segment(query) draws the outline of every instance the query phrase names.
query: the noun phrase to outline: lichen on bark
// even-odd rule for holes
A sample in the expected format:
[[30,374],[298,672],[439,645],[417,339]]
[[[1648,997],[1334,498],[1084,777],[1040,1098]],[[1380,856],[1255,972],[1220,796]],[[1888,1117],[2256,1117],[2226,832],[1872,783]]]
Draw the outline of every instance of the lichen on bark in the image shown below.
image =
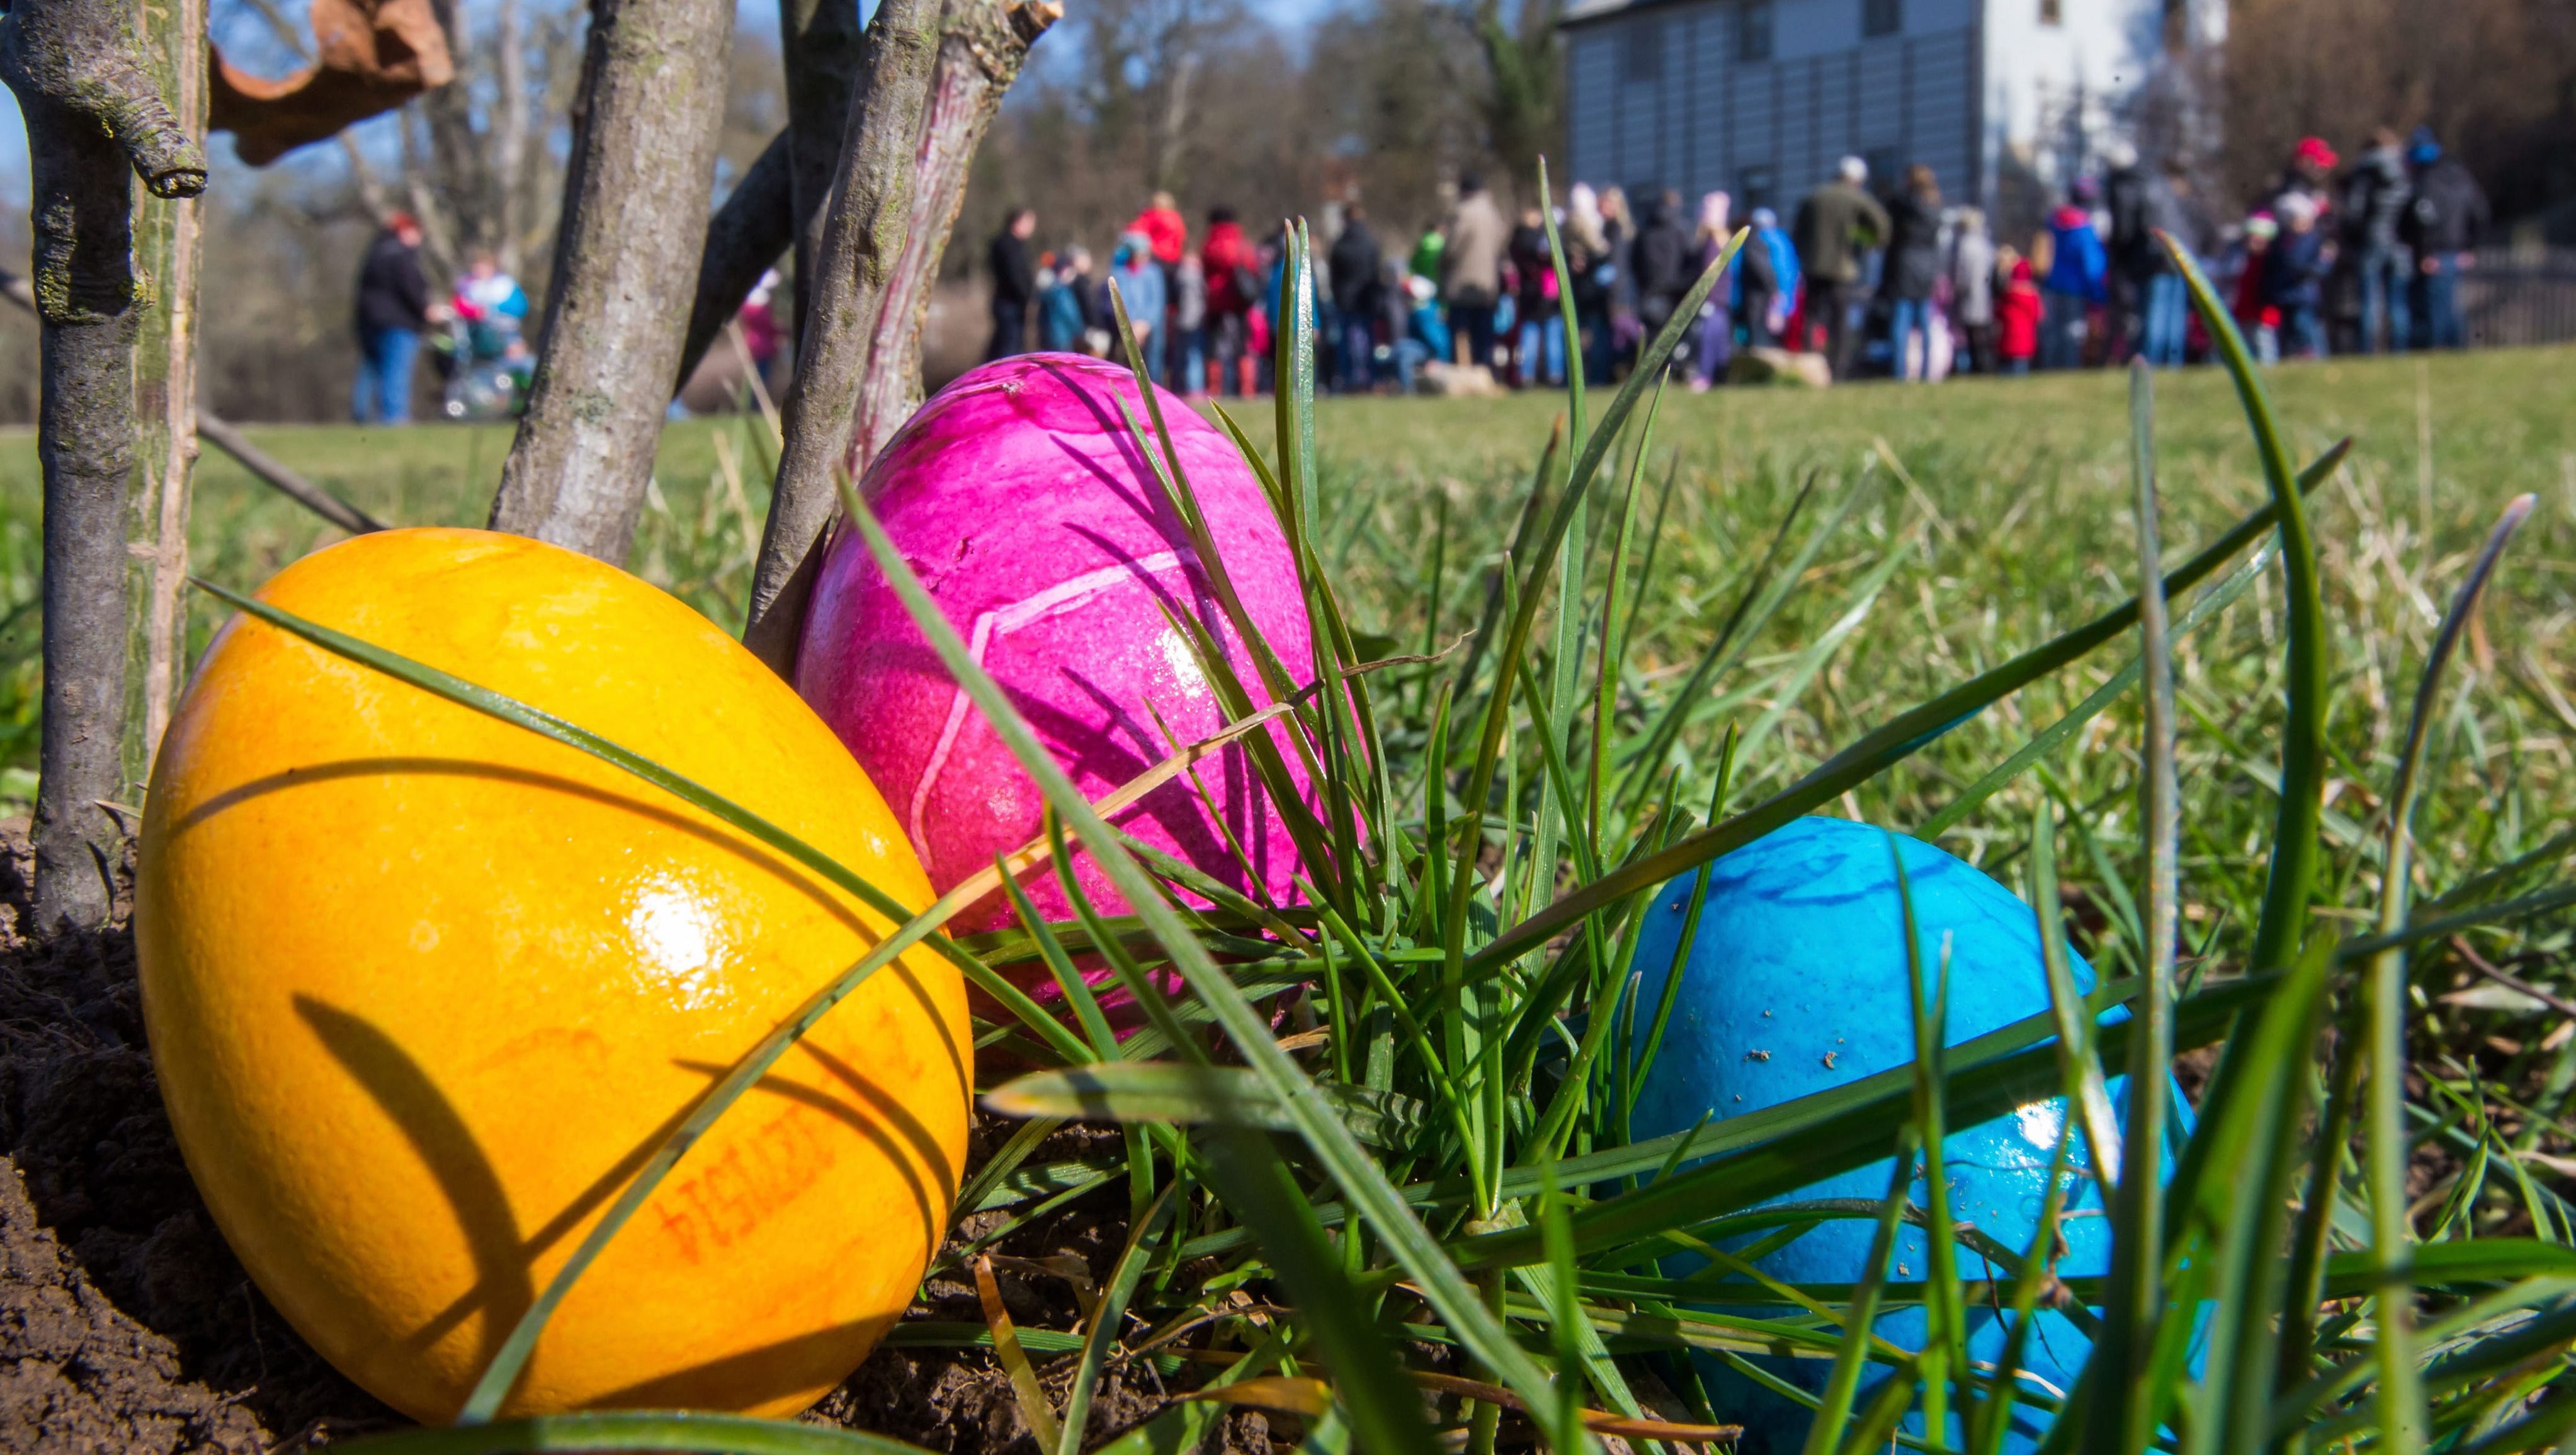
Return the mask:
[[154,303],[151,275],[134,254],[133,178],[139,176],[155,198],[188,198],[203,190],[207,170],[201,147],[161,90],[131,10],[118,0],[17,0],[0,19],[0,77],[17,96],[29,139],[34,278],[42,354],[38,446],[44,481],[44,684],[40,781],[35,825],[35,916],[41,929],[98,927],[110,914],[124,834],[115,806],[127,795],[129,489],[136,459],[134,346],[142,312]]

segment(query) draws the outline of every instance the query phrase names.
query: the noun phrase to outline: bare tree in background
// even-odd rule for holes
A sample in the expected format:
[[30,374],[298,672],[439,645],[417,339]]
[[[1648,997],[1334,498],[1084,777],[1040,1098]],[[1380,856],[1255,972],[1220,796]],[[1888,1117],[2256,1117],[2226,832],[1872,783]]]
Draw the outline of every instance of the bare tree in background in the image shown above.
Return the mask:
[[2225,55],[2225,186],[2239,199],[2254,198],[2275,178],[2297,138],[2316,133],[2346,152],[2363,142],[2372,127],[2433,124],[2447,147],[2478,173],[2504,218],[2531,212],[2576,191],[2576,5],[2552,0],[2239,0],[2231,8]]
[[528,534],[622,565],[631,541],[679,360],[707,228],[714,142],[724,99],[734,14],[726,0],[600,0],[593,11],[563,212],[529,397],[491,512],[492,528]]
[[[488,27],[470,28],[464,7],[453,0],[439,0],[436,9],[458,69],[456,82],[430,92],[407,109],[403,124],[402,204],[422,220],[431,261],[451,274],[477,249],[491,249],[507,272],[520,273],[529,258],[542,258],[553,228],[562,175],[550,144],[558,118],[575,98],[584,49],[579,43],[584,13],[577,5],[550,5],[531,12],[525,0],[497,0]],[[351,147],[353,169],[365,180],[369,164]]]
[[1539,156],[1558,150],[1562,135],[1563,51],[1556,26],[1562,9],[1559,0],[1519,0],[1508,16],[1499,0],[1472,0],[1472,24],[1486,62],[1482,99],[1490,149],[1503,176],[1515,181],[1534,176]]

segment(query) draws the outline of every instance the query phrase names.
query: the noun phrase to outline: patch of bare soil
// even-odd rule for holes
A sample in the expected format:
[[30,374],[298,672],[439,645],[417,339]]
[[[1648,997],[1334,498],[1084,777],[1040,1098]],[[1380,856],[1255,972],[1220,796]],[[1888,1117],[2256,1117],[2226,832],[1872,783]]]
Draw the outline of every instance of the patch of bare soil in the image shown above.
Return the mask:
[[[183,1164],[159,1096],[141,1025],[130,932],[37,940],[21,934],[31,862],[23,819],[0,824],[0,1450],[69,1455],[297,1455],[404,1422],[313,1353],[255,1288],[215,1228]],[[898,1437],[950,1455],[1038,1455],[1008,1381],[988,1354],[971,1350],[882,1348],[808,1418]],[[995,1251],[1021,1260],[1079,1257],[1103,1280],[1125,1239],[1123,1191],[1082,1200],[1003,1239]],[[1096,1440],[1151,1416],[1170,1395],[1147,1366],[1105,1378],[1089,1431]],[[1030,1327],[1070,1328],[1079,1312],[1069,1282],[1004,1272],[998,1280],[1015,1318]],[[933,1278],[911,1317],[982,1322],[983,1314],[970,1278]],[[1270,1455],[1273,1444],[1261,1415],[1242,1411],[1223,1423],[1222,1445],[1243,1455]],[[1069,1127],[1040,1151],[1040,1159],[1079,1155],[1093,1130]],[[1002,1125],[977,1129],[975,1159],[1010,1135]],[[1060,1392],[1069,1357],[1040,1363]],[[958,1230],[968,1236],[996,1225],[989,1213]]]

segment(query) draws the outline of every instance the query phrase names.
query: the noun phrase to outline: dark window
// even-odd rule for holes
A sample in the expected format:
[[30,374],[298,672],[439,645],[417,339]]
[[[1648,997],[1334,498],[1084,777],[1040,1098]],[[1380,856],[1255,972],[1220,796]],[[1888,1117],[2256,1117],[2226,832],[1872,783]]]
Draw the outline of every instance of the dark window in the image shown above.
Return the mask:
[[1902,0],[1863,0],[1863,34],[1872,37],[1897,34],[1902,28]]
[[1745,62],[1764,62],[1772,59],[1774,49],[1773,0],[1747,0],[1738,11],[1737,60]]
[[1894,195],[1902,186],[1903,165],[1899,149],[1894,147],[1882,147],[1869,150],[1864,157],[1869,173],[1869,187],[1882,195]]
[[2038,0],[2039,23],[2044,26],[2059,26],[2062,22],[2062,0]]
[[1771,166],[1749,166],[1740,171],[1738,187],[1741,200],[1740,205],[1748,215],[1752,210],[1776,205],[1775,172]]
[[1664,27],[1660,20],[1642,19],[1630,22],[1625,31],[1624,76],[1630,82],[1658,81],[1663,77],[1665,45]]

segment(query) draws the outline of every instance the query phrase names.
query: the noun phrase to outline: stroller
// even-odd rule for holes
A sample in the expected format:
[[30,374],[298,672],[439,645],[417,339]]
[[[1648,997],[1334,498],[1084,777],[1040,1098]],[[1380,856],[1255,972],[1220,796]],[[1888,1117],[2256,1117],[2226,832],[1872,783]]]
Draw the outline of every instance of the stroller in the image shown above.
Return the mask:
[[523,411],[531,362],[519,331],[451,316],[443,332],[430,340],[437,369],[443,381],[442,414],[454,422],[490,422],[516,418]]

